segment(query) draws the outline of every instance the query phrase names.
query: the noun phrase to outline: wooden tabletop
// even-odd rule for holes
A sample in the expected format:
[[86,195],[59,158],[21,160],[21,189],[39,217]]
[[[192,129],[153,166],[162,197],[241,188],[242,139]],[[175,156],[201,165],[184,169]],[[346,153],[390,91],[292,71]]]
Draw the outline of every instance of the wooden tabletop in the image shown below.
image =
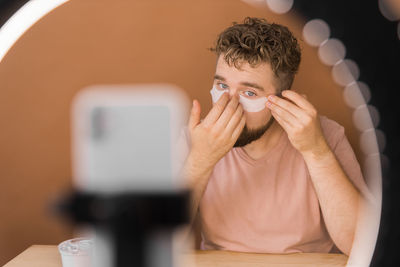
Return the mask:
[[[222,251],[196,251],[184,256],[190,262],[195,264],[191,266],[202,267],[210,266],[217,267],[246,267],[250,266],[259,267],[263,266],[280,267],[292,267],[341,266],[345,266],[347,261],[347,256],[340,254],[303,253],[287,254],[267,254],[245,253]],[[33,245],[9,262],[3,267],[62,267],[61,260],[57,246],[42,245]]]

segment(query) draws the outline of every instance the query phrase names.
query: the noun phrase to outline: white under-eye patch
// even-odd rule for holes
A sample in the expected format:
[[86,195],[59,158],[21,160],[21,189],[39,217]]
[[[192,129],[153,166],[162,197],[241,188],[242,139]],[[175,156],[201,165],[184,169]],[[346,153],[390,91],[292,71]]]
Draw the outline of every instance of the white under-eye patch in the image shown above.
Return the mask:
[[220,90],[216,89],[215,85],[211,90],[210,92],[211,94],[213,103],[216,103],[223,94],[225,92],[229,92],[229,90],[228,89]]
[[242,105],[244,110],[245,110],[249,112],[258,112],[264,109],[267,102],[267,97],[262,97],[255,99],[249,99],[243,96],[239,96],[239,101]]
[[[245,97],[240,95],[239,97],[239,101],[241,104],[244,110],[248,112],[258,112],[264,109],[267,102],[267,97],[263,97],[255,99],[249,99]],[[217,102],[224,92],[229,92],[228,88],[224,90],[219,90],[214,86],[210,92],[211,94],[213,103]]]

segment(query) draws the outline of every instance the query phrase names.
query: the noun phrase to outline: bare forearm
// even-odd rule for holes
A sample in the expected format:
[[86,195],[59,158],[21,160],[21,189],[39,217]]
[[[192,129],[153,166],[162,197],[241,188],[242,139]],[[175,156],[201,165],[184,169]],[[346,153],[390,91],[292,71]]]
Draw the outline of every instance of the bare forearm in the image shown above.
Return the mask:
[[306,163],[319,201],[324,219],[329,233],[335,243],[342,252],[349,254],[352,246],[357,220],[359,199],[360,195],[357,190],[347,177],[332,151],[331,151],[327,145],[322,147],[319,151],[313,153],[303,154]]
[[187,186],[192,190],[190,210],[191,216],[191,222],[192,222],[198,210],[199,204],[206,188],[208,181],[213,169],[213,165],[204,162],[192,153],[190,153],[185,163],[183,171],[183,175],[185,179]]

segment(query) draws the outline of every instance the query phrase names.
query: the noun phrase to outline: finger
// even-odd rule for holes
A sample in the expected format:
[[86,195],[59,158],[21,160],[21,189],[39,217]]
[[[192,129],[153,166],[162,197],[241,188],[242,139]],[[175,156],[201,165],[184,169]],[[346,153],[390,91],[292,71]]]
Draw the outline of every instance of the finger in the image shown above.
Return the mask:
[[221,115],[218,119],[215,125],[217,128],[217,129],[224,130],[230,121],[240,105],[239,104],[239,99],[237,95],[236,95],[231,98],[231,99]]
[[244,114],[243,113],[241,119],[239,123],[236,127],[232,134],[232,138],[235,142],[238,139],[245,125],[246,119]]
[[200,104],[196,99],[194,100],[193,101],[193,105],[191,110],[191,114],[190,115],[188,124],[189,130],[191,130],[195,128],[200,122],[200,118],[201,110]]
[[300,95],[300,94],[290,90],[284,90],[282,93],[283,96],[292,101],[301,108],[302,108],[308,111],[313,110],[315,109],[313,105],[304,97]]
[[277,113],[273,112],[271,112],[271,114],[274,118],[282,127],[287,133],[292,126],[287,122],[280,117]]
[[297,118],[291,113],[279,106],[271,102],[267,102],[266,106],[271,110],[271,115],[272,113],[275,118],[275,116],[279,117],[280,121],[281,121],[288,125],[292,127],[298,123],[298,118]]
[[242,118],[243,113],[243,109],[241,105],[238,105],[238,106],[235,112],[229,121],[224,130],[225,133],[229,134],[229,136],[233,134],[232,133],[240,122]]
[[229,94],[226,92],[224,92],[220,98],[215,104],[205,118],[204,117],[203,123],[206,125],[213,125],[218,119],[224,110],[226,106],[229,101]]
[[279,97],[272,95],[268,97],[268,102],[269,102],[285,110],[290,113],[291,113],[292,116],[299,118],[304,117],[304,112],[300,107],[293,103],[289,101]]

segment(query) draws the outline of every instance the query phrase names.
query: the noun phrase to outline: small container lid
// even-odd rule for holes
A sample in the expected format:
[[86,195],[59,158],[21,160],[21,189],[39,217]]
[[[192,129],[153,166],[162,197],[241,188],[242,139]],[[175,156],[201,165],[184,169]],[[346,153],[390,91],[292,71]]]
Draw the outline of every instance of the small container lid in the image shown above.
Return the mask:
[[91,254],[93,246],[93,242],[91,239],[83,238],[73,238],[75,239],[71,239],[64,241],[58,245],[59,252],[63,255],[73,255],[77,256],[82,255],[87,255]]

